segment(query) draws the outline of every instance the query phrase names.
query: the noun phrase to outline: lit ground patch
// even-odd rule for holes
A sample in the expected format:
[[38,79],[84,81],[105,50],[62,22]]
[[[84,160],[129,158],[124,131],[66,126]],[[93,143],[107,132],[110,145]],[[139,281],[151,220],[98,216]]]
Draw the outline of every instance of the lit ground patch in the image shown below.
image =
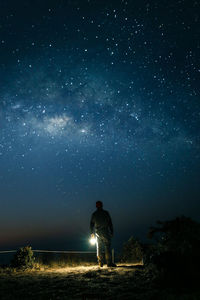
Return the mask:
[[[101,268],[97,266],[83,266],[59,268],[46,268],[38,270],[22,272],[11,271],[11,269],[0,269],[0,299],[4,300],[11,299],[93,299],[134,299],[138,300],[149,299],[166,299],[166,292],[151,285],[151,278],[146,278],[144,266],[137,266],[133,265],[120,265],[116,268],[109,268],[105,267]],[[176,295],[176,298],[172,297],[168,299],[182,299]]]

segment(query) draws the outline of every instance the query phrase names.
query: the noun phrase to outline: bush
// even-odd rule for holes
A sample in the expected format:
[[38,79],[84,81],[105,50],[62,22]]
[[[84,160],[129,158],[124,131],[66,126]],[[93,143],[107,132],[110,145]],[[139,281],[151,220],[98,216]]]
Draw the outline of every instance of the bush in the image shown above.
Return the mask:
[[136,239],[132,237],[130,237],[130,239],[125,243],[124,243],[121,256],[121,262],[141,262],[143,258],[143,251],[142,246],[138,239]]
[[20,248],[16,253],[11,263],[12,267],[16,268],[23,269],[33,268],[35,259],[34,258],[32,248],[30,246],[27,246]]
[[200,223],[196,222],[191,219],[184,216],[180,216],[173,220],[163,222],[159,221],[156,223],[160,226],[156,227],[151,227],[149,233],[149,238],[156,238],[157,242],[157,246],[158,246],[161,252],[166,251],[172,251],[183,255],[194,254],[194,252],[198,251],[200,244]]
[[183,285],[191,283],[195,283],[199,275],[200,261],[199,249],[200,247],[200,224],[187,217],[181,216],[173,220],[162,222],[157,222],[158,226],[150,229],[149,236],[151,238],[155,238],[156,242],[157,242],[154,248],[154,252],[152,254],[150,262],[156,266],[160,273],[159,277],[163,282],[171,284],[178,284]]

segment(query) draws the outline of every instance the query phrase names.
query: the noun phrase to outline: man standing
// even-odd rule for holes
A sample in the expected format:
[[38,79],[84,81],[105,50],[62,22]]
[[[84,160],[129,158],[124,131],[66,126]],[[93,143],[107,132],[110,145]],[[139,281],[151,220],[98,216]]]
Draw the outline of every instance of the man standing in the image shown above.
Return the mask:
[[116,267],[116,266],[113,262],[112,264],[111,245],[111,238],[113,235],[113,227],[111,218],[109,214],[106,210],[103,209],[103,204],[100,200],[96,202],[96,207],[97,209],[92,215],[90,223],[90,227],[91,235],[92,237],[96,236],[97,242],[97,254],[98,262],[100,267],[103,267],[103,248],[105,248],[105,254],[106,262],[108,267]]

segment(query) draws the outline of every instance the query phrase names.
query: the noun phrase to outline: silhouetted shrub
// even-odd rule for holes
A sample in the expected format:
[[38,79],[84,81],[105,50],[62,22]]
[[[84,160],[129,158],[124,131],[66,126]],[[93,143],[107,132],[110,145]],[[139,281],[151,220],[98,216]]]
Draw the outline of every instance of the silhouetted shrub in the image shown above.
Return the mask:
[[193,253],[196,248],[196,251],[199,246],[200,238],[200,224],[194,221],[190,218],[184,217],[186,216],[182,216],[170,221],[163,221],[165,222],[158,221],[157,223],[160,227],[151,227],[149,233],[149,238],[155,237],[155,234],[158,233],[157,241],[161,251],[174,251],[179,252],[183,254],[187,253]]
[[200,265],[200,256],[199,252],[200,246],[200,224],[196,222],[189,218],[182,216],[170,221],[160,222],[160,221],[156,223],[160,226],[150,228],[149,235],[150,238],[155,238],[156,242],[157,242],[154,248],[154,252],[151,256],[151,261],[157,268],[160,273],[160,279],[168,283],[180,284],[191,283],[195,283],[198,276]]
[[14,256],[14,257],[11,264],[13,268],[14,267],[16,268],[25,269],[32,268],[34,265],[34,258],[32,248],[30,246],[26,246],[19,249]]
[[133,238],[135,237],[130,237],[130,239],[125,243],[124,244],[122,249],[121,258],[121,262],[141,262],[143,258],[143,253],[142,244],[138,241],[140,240]]

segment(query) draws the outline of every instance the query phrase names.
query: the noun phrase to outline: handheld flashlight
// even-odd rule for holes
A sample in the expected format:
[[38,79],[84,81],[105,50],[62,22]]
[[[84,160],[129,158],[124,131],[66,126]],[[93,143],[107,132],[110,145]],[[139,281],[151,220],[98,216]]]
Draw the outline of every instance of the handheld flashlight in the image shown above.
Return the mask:
[[93,234],[90,239],[90,243],[91,245],[95,245],[96,243],[96,238]]

